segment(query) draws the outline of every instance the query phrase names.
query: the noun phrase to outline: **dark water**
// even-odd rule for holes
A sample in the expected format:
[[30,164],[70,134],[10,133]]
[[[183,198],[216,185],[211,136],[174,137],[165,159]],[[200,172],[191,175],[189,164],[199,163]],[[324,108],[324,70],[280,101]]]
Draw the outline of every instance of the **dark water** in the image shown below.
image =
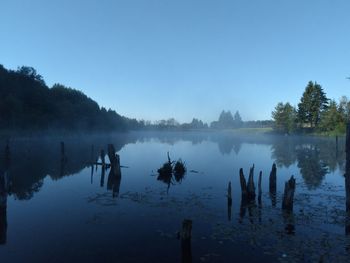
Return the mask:
[[[60,138],[10,139],[11,164],[8,170],[4,165],[4,157],[2,152],[0,171],[8,179],[7,208],[0,211],[0,262],[214,262],[319,262],[344,262],[349,260],[349,240],[345,233],[345,206],[344,173],[345,163],[344,140],[340,139],[337,147],[334,139],[303,137],[276,137],[250,134],[244,135],[234,135],[227,133],[131,133],[119,135]],[[250,168],[254,164],[256,185],[258,172],[263,171],[261,200],[247,206],[241,204],[241,195],[238,170],[243,167],[246,177]],[[109,169],[103,173],[100,166],[91,167],[91,160],[97,161],[101,149],[107,150],[107,143],[113,143],[120,157],[122,168],[121,180],[109,177]],[[183,178],[172,178],[171,181],[158,179],[157,171],[167,159],[167,151],[173,160],[181,159],[186,162],[187,172]],[[294,213],[287,215],[281,211],[281,202],[284,184],[292,174],[296,179]],[[184,219],[191,219],[193,223],[190,257],[183,258],[178,232]],[[277,165],[277,193],[275,201],[268,193],[268,179],[274,161]],[[232,207],[228,206],[226,194],[229,180],[232,184]],[[64,139],[66,160],[62,162],[60,155],[60,143]],[[5,149],[5,141],[1,141],[1,149]]]

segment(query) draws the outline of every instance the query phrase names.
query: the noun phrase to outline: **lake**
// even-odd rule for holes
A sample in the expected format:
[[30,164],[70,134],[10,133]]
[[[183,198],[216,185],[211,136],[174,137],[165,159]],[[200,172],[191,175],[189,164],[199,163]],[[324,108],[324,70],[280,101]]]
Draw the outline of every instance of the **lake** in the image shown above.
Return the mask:
[[[4,165],[5,140],[0,140],[1,158],[2,201],[8,205],[0,211],[0,262],[211,262],[349,262],[350,239],[346,234],[345,190],[344,185],[345,161],[345,139],[340,138],[337,146],[334,138],[276,136],[250,133],[244,134],[225,132],[132,132],[123,134],[86,136],[24,138],[10,139],[10,166]],[[112,143],[120,157],[121,178],[112,178],[107,170],[102,170],[100,154],[102,148],[107,153],[107,146]],[[254,202],[242,204],[239,171],[242,167],[246,178],[253,163],[255,184],[257,196]],[[185,162],[186,170],[185,176],[159,177],[157,170],[168,160],[167,152],[173,161],[180,159]],[[293,175],[296,180],[293,213],[283,212],[281,208],[285,182]],[[189,244],[185,249],[179,237],[184,219],[192,220],[192,237]],[[269,175],[274,162],[277,166],[277,192],[275,196],[269,194]],[[262,171],[262,195],[258,198],[258,173]],[[232,186],[232,204],[229,204],[227,196],[229,181]],[[64,141],[64,160],[61,156],[60,141]]]

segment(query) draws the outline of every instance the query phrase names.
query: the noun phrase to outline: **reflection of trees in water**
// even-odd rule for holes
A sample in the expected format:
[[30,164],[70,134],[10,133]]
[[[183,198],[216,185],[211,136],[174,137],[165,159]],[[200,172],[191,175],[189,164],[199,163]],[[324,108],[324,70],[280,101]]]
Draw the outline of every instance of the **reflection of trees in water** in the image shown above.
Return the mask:
[[[95,161],[98,157],[102,148],[106,149],[107,143],[114,143],[117,152],[127,144],[154,139],[167,143],[174,143],[180,141],[189,141],[195,144],[205,141],[217,143],[221,154],[231,154],[233,149],[237,155],[241,148],[242,143],[255,143],[271,145],[272,157],[278,166],[288,167],[295,162],[300,162],[299,166],[302,174],[307,173],[307,181],[311,187],[319,184],[323,176],[311,175],[310,169],[306,166],[310,160],[314,160],[312,167],[318,168],[318,174],[324,173],[322,166],[326,166],[330,172],[337,170],[345,171],[345,147],[344,138],[339,139],[338,151],[336,151],[335,139],[324,139],[309,137],[282,137],[255,135],[246,135],[221,132],[217,133],[201,133],[195,132],[173,133],[169,132],[157,133],[130,133],[115,135],[87,136],[64,138],[40,138],[25,140],[10,140],[10,145],[13,162],[9,170],[12,183],[10,194],[14,194],[19,199],[29,199],[40,190],[43,184],[43,179],[48,175],[53,179],[60,179],[61,177],[77,173],[90,164],[91,160]],[[67,159],[62,168],[60,158],[60,143],[63,139],[65,143],[65,152]],[[305,149],[301,146],[307,144],[315,146]],[[0,145],[0,149],[5,149],[4,140]],[[4,152],[0,150],[0,158],[2,161]],[[0,160],[0,171],[4,163]],[[91,153],[91,145],[94,145],[94,149]],[[317,157],[320,163],[317,165]]]
[[271,149],[272,159],[274,159],[276,164],[281,167],[282,166],[284,166],[288,168],[289,166],[295,163],[297,158],[295,148],[296,146],[295,141],[289,138],[285,138],[283,139],[279,139],[275,141],[272,145]]
[[228,134],[222,133],[212,136],[211,139],[212,141],[218,144],[218,146],[219,150],[222,155],[230,155],[232,151],[233,149],[235,153],[238,154],[241,148],[242,143],[242,139],[239,137]]
[[326,163],[320,158],[320,149],[315,145],[307,144],[309,145],[302,145],[296,149],[298,162],[298,166],[299,168],[305,183],[309,188],[317,188],[321,183],[324,177],[328,172],[328,167]]
[[233,149],[236,154],[240,153],[239,152],[241,147],[241,143],[238,141],[232,138],[229,138],[221,140],[217,141],[219,149],[221,153],[221,154],[225,155],[225,154],[229,155]]
[[309,188],[315,188],[320,185],[325,175],[330,172],[333,172],[338,169],[343,172],[344,168],[345,153],[344,146],[344,138],[340,139],[337,146],[334,138],[301,137],[278,137],[272,142],[271,153],[272,159],[274,159],[277,165],[280,166],[290,167],[292,164],[296,163],[305,182]]
[[[11,184],[11,188],[9,194],[14,194],[17,198],[26,200],[32,198],[34,193],[39,192],[43,184],[44,179],[48,174],[52,179],[57,180],[64,176],[71,175],[77,173],[86,167],[90,165],[91,161],[97,161],[101,149],[106,148],[108,143],[114,143],[118,152],[125,144],[137,141],[135,137],[128,134],[114,136],[88,136],[80,138],[56,138],[17,140],[10,141],[11,154],[12,164],[9,169]],[[65,154],[67,159],[62,166],[60,151],[60,141],[65,140]],[[0,169],[1,171],[4,162],[0,161]],[[1,161],[3,158],[3,152],[0,153]],[[92,153],[91,149],[91,145],[95,145]],[[1,144],[0,148],[4,148]]]

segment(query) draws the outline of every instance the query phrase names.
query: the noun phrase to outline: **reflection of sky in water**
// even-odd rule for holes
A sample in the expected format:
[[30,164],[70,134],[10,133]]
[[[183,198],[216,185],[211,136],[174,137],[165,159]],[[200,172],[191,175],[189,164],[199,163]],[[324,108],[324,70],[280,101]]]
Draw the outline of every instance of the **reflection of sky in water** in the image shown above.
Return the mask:
[[[293,174],[297,179],[295,216],[304,208],[305,203],[333,206],[335,201],[322,196],[322,194],[344,196],[344,179],[337,163],[342,166],[344,155],[336,156],[326,154],[332,141],[324,140],[320,142],[313,139],[311,150],[309,146],[305,147],[306,155],[299,139],[292,140],[288,138],[268,139],[245,139],[212,137],[194,141],[187,138],[183,140],[173,139],[171,144],[165,143],[165,138],[155,139],[151,136],[140,140],[132,139],[130,144],[127,139],[122,147],[118,147],[121,164],[130,168],[122,168],[122,175],[119,197],[112,200],[112,193],[106,190],[108,171],[106,172],[104,187],[100,187],[101,169],[94,172],[92,185],[90,167],[83,168],[89,160],[82,161],[81,172],[55,180],[46,177],[41,188],[30,200],[22,201],[16,200],[13,195],[8,198],[7,219],[8,225],[6,246],[0,246],[0,252],[5,258],[15,262],[27,257],[30,261],[47,260],[59,261],[66,260],[109,260],[115,257],[123,262],[146,262],[159,257],[168,262],[178,262],[180,255],[178,242],[175,234],[179,229],[184,218],[194,219],[193,240],[194,255],[197,259],[208,250],[214,253],[220,253],[228,259],[238,259],[233,255],[229,255],[233,249],[226,243],[222,244],[210,238],[213,230],[218,222],[227,222],[227,205],[226,194],[228,182],[232,182],[232,222],[229,226],[238,226],[241,196],[238,170],[242,167],[247,179],[250,165],[255,164],[255,183],[257,188],[257,179],[259,171],[263,171],[262,188],[262,208],[271,209],[271,201],[268,195],[268,179],[272,163],[278,159],[277,178],[277,210],[263,211],[263,220],[267,220],[267,215],[273,218],[280,215],[281,199],[285,181]],[[174,182],[166,195],[167,185],[157,179],[157,170],[167,159],[168,151],[172,160],[182,159],[187,165],[187,173],[181,183]],[[310,165],[317,168],[321,158],[323,163],[329,162],[336,167],[325,176],[314,174],[315,178],[304,180],[305,176],[300,174],[301,168],[307,171],[307,167],[300,167],[299,159],[304,157]],[[322,229],[339,234],[343,232],[343,225],[325,225]],[[226,141],[235,142],[223,152],[222,144]],[[308,231],[313,235],[317,233],[298,225],[297,232]],[[163,251],[151,252],[160,245]],[[304,200],[304,194],[311,194],[311,198]],[[338,206],[343,207],[343,199],[339,199]],[[247,248],[248,243],[242,243],[243,249]],[[242,225],[248,225],[247,218]],[[312,170],[307,176],[313,176]],[[90,149],[88,144],[84,149]],[[191,170],[199,171],[194,174]],[[32,175],[29,170],[27,176]]]

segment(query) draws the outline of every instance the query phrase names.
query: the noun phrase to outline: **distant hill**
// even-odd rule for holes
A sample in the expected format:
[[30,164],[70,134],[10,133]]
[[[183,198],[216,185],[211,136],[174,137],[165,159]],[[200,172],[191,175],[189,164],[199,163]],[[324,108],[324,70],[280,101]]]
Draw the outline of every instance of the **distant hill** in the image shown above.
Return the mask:
[[31,67],[20,67],[17,71],[5,69],[1,64],[0,67],[0,129],[5,130],[19,129],[26,130],[36,130],[49,129],[58,130],[90,130],[94,131],[103,130],[125,130],[138,128],[143,125],[136,120],[124,117],[112,110],[101,107],[93,100],[80,91],[56,83],[51,89],[46,85],[41,75],[37,74],[36,70]]

